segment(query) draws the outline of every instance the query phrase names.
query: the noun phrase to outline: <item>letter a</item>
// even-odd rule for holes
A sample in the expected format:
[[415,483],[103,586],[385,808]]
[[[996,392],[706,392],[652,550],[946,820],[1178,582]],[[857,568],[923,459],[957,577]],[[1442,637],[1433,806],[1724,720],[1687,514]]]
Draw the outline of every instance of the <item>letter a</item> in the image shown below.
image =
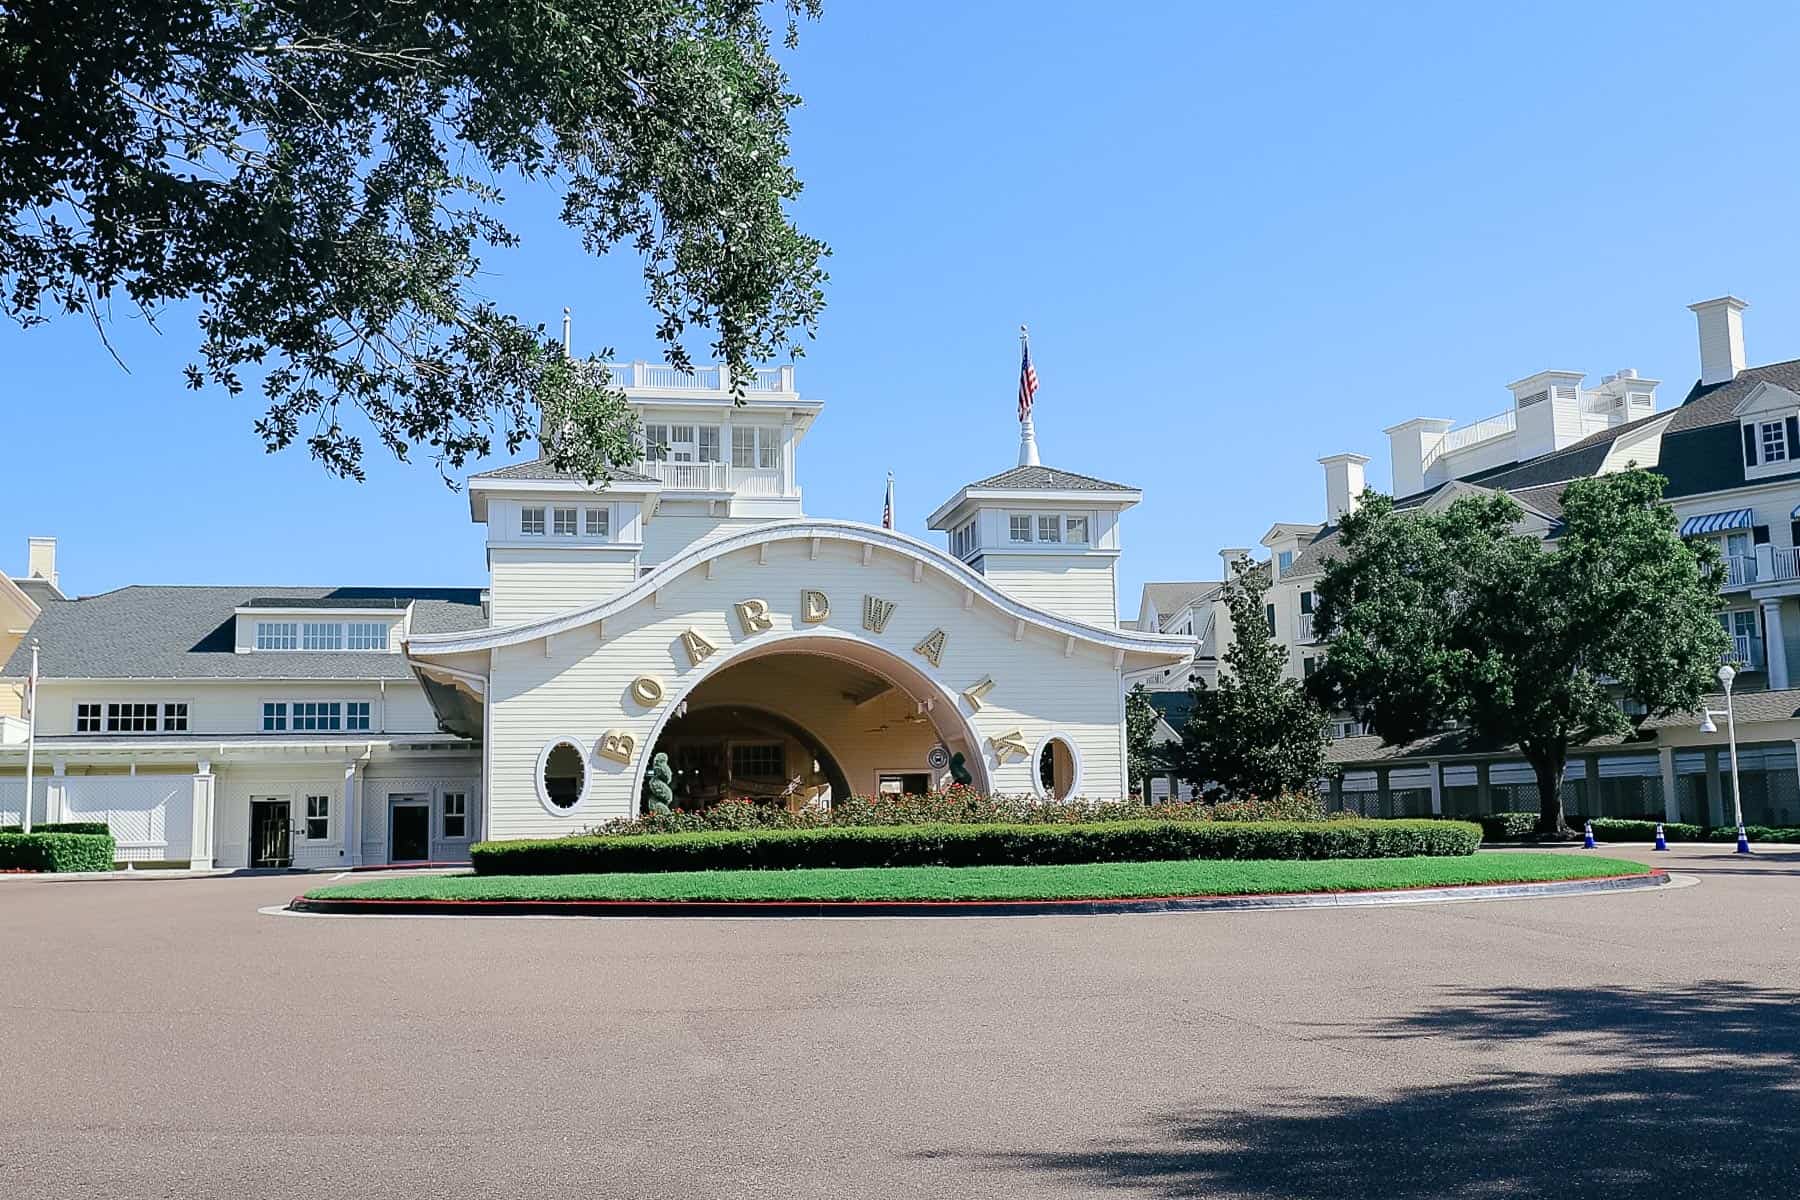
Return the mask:
[[681,634],[680,640],[690,660],[691,665],[696,666],[716,651],[716,647],[695,630],[690,628]]
[[884,632],[886,625],[897,607],[897,603],[887,601],[871,595],[865,595],[863,607],[863,625],[865,629],[878,633]]
[[1016,730],[990,739],[989,740],[997,761],[1003,764],[1013,757],[1024,758],[1029,757],[1029,751],[1024,743],[1022,731]]
[[924,640],[914,647],[914,651],[927,659],[934,667],[939,666],[941,657],[947,638],[945,632],[941,628],[933,630]]

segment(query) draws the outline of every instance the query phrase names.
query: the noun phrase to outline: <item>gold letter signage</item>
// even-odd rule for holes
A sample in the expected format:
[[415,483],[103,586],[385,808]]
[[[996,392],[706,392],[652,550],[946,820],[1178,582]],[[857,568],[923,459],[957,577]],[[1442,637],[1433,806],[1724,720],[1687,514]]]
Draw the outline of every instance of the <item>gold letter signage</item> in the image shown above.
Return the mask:
[[663,689],[659,680],[651,676],[640,676],[633,681],[630,690],[633,700],[645,707],[652,707],[663,698]]
[[942,628],[935,629],[914,647],[914,651],[928,660],[934,667],[940,665],[941,656],[946,640],[946,635]]
[[773,622],[769,616],[767,603],[761,599],[747,599],[736,604],[735,608],[745,634],[751,635],[771,629]]
[[635,746],[635,739],[631,734],[610,729],[603,736],[597,748],[601,756],[623,764],[629,764]]
[[680,640],[690,660],[691,665],[696,666],[706,658],[715,652],[716,648],[696,630],[689,628],[681,634]]
[[822,591],[811,589],[804,589],[801,594],[801,619],[803,623],[814,624],[823,622],[831,612],[828,596]]
[[897,607],[897,603],[887,601],[871,595],[865,595],[863,605],[863,628],[876,633],[882,633],[892,614]]
[[1005,734],[990,738],[989,741],[998,762],[1003,763],[1014,757],[1025,758],[1029,756],[1029,751],[1024,743],[1022,731],[1016,730]]
[[983,708],[982,697],[996,686],[990,675],[983,678],[963,691],[962,695],[969,704],[972,711],[979,711]]

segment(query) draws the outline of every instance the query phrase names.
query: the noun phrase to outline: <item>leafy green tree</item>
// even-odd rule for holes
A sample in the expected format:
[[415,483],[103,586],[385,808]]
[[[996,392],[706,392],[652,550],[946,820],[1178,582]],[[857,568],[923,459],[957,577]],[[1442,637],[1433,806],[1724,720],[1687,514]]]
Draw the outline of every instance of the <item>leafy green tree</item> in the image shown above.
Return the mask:
[[642,259],[645,292],[671,360],[687,366],[683,335],[704,328],[741,388],[753,362],[798,353],[822,306],[824,246],[793,227],[784,211],[801,187],[787,162],[788,112],[798,103],[772,53],[766,9],[785,10],[788,44],[822,0],[440,0],[65,0],[0,8],[0,307],[27,326],[63,313],[88,316],[104,340],[112,312],[123,306],[151,321],[176,301],[196,306],[201,341],[186,375],[191,386],[260,387],[267,411],[255,426],[271,452],[301,441],[332,474],[362,478],[363,448],[355,413],[399,459],[423,445],[445,474],[500,444],[513,453],[542,426],[557,432],[546,451],[559,466],[599,480],[635,457],[633,417],[603,371],[565,361],[559,342],[481,297],[474,287],[484,251],[520,242],[504,219],[502,182],[558,195],[563,219],[595,256],[622,245]]
[[1517,529],[1524,511],[1504,493],[1462,497],[1441,512],[1398,513],[1389,499],[1370,492],[1341,525],[1342,553],[1328,563],[1316,591],[1315,626],[1330,638],[1323,666],[1309,683],[1317,700],[1353,711],[1391,745],[1409,742],[1457,722],[1494,744],[1515,744],[1534,770],[1540,799],[1539,832],[1567,833],[1561,793],[1569,749],[1601,736],[1628,734],[1635,724],[1621,701],[1635,701],[1642,717],[1691,710],[1698,705],[1729,642],[1715,615],[1719,605],[1716,554],[1680,539],[1658,475],[1633,470],[1572,482],[1562,495],[1563,527],[1553,546]]
[[1128,789],[1135,788],[1147,798],[1149,775],[1162,768],[1156,747],[1150,742],[1159,716],[1150,701],[1148,689],[1141,683],[1134,686],[1127,695],[1125,715],[1128,757]]
[[1287,651],[1273,639],[1263,607],[1270,580],[1269,567],[1244,561],[1238,563],[1223,595],[1234,627],[1231,645],[1224,653],[1218,686],[1192,688],[1193,705],[1176,756],[1180,774],[1207,799],[1240,798],[1267,800],[1298,791],[1310,791],[1322,773],[1327,742],[1326,717],[1297,680],[1283,676]]

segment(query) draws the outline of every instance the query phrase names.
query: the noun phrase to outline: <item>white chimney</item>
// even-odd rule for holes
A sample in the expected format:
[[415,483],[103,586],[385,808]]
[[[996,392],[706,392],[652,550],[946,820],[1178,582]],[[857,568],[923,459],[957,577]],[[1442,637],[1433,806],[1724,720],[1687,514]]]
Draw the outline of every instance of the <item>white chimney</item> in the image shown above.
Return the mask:
[[1234,547],[1223,549],[1219,551],[1222,567],[1221,578],[1223,582],[1229,583],[1236,577],[1235,564],[1251,558],[1252,553],[1250,548]]
[[1729,295],[1690,305],[1697,317],[1701,364],[1700,384],[1707,385],[1729,382],[1746,366],[1741,312],[1748,306],[1746,301]]
[[1316,460],[1325,468],[1327,522],[1334,524],[1346,515],[1356,509],[1365,486],[1364,467],[1370,460],[1367,456],[1353,453],[1339,453]]
[[58,577],[56,569],[56,538],[35,536],[28,539],[27,577],[47,580],[54,587],[58,585]]
[[1383,430],[1389,438],[1393,493],[1395,497],[1410,496],[1425,489],[1424,461],[1427,455],[1435,451],[1454,422],[1448,419],[1420,417],[1406,421]]

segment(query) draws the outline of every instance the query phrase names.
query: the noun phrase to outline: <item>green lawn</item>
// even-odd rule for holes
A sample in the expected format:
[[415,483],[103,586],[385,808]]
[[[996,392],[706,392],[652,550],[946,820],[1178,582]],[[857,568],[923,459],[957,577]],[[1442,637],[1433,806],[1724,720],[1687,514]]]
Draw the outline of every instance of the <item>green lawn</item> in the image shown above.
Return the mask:
[[1646,873],[1649,868],[1630,861],[1570,854],[1505,851],[1464,856],[1312,861],[1234,861],[1206,860],[1030,866],[843,868],[517,876],[450,875],[390,877],[308,890],[307,897],[337,899],[528,900],[1032,900],[1359,891],[1436,885],[1507,883]]

